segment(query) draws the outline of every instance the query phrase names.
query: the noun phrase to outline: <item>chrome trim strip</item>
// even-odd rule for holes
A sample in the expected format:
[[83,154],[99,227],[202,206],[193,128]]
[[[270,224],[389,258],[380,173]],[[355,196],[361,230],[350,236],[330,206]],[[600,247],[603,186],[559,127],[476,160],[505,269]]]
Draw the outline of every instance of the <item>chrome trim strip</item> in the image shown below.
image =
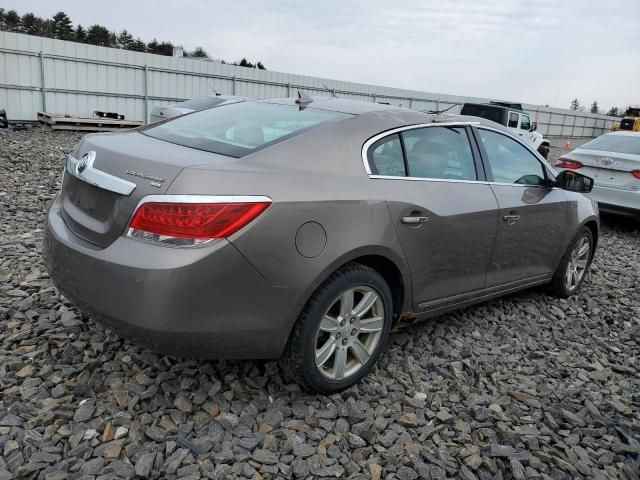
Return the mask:
[[[447,179],[415,177],[390,176],[376,175],[369,175],[370,180],[371,179],[400,180],[401,181],[425,181],[432,182],[455,183],[480,184],[487,185],[495,185],[516,187],[525,188],[543,188],[548,189],[549,187],[544,186],[521,184],[515,184],[499,182],[481,181],[477,180]],[[562,190],[558,187],[552,187],[553,190]]]
[[66,167],[67,172],[76,178],[90,184],[100,188],[124,195],[130,195],[135,189],[137,185],[134,183],[110,174],[96,168],[93,165],[95,158],[95,152],[91,151],[85,153],[79,160],[71,155],[68,156]]
[[142,205],[146,203],[234,203],[244,203],[273,202],[270,197],[261,195],[201,195],[159,194],[157,195],[148,195],[142,198],[138,203],[134,212]]
[[370,146],[377,141],[382,138],[402,131],[428,127],[449,126],[480,125],[480,122],[431,122],[433,123],[421,124],[417,124],[394,128],[378,134],[372,137],[365,142],[362,148],[362,152],[361,153],[362,159],[366,173],[371,176],[372,174],[371,170],[368,164],[367,154]]

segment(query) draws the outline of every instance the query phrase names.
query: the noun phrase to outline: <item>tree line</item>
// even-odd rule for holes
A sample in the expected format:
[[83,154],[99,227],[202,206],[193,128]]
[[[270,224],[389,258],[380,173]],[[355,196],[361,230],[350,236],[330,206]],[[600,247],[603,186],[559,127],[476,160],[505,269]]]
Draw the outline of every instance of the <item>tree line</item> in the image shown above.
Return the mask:
[[[0,8],[0,30],[89,44],[93,45],[169,56],[173,56],[174,44],[168,41],[159,41],[155,38],[146,44],[140,37],[135,37],[125,29],[118,33],[110,30],[104,26],[95,24],[86,28],[79,24],[75,26],[68,15],[62,11],[57,13],[50,19],[44,19],[31,13],[27,13],[21,16],[14,10],[7,10]],[[264,65],[260,61],[253,63],[244,58],[236,62],[221,61],[225,63],[264,70]],[[189,52],[185,50],[183,55],[190,57],[209,57],[208,53],[200,46]]]
[[[614,106],[609,109],[606,113],[607,116],[623,117],[628,108],[626,109],[619,108]],[[584,112],[586,109],[576,97],[570,102],[570,110],[579,111]],[[594,101],[589,108],[589,113],[605,113],[600,108],[597,101]]]

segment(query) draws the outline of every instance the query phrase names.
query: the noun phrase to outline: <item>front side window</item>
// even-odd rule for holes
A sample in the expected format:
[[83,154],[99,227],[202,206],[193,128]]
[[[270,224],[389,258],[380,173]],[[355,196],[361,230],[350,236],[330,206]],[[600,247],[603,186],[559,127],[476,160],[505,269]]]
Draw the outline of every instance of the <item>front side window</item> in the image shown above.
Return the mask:
[[427,127],[403,131],[402,135],[407,159],[408,176],[417,177],[439,179],[466,180],[476,180],[477,176],[473,157],[466,130],[459,127]]
[[520,127],[521,129],[529,131],[531,126],[530,117],[527,115],[521,115],[520,118]]
[[511,112],[509,115],[509,119],[508,126],[511,128],[517,128],[518,124],[518,117],[519,117],[517,113]]
[[544,185],[546,176],[541,162],[527,149],[517,141],[503,134],[483,129],[477,129],[486,152],[489,165],[495,182],[511,184],[537,185]]
[[310,108],[300,109],[296,106],[249,101],[224,105],[175,118],[167,122],[142,130],[144,134],[158,139],[193,148],[234,157],[241,157],[259,149],[326,122],[349,118],[350,114]]

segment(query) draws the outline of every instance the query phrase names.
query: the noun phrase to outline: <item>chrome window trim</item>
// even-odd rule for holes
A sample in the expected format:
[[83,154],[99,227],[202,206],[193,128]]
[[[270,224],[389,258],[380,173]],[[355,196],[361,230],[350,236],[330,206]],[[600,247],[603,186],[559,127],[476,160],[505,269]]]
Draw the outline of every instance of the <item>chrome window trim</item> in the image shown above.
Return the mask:
[[[537,185],[517,184],[498,182],[480,180],[444,179],[434,178],[418,177],[396,176],[370,175],[369,178],[372,179],[395,180],[408,181],[425,181],[432,182],[455,183],[480,184],[487,185],[495,185],[516,187],[525,188],[550,188],[543,186]],[[560,190],[560,187],[550,187],[554,190]]]
[[72,154],[67,157],[66,170],[69,174],[80,180],[100,188],[120,194],[128,196],[134,191],[137,185],[134,183],[100,170],[93,166],[95,158],[95,152],[91,151],[85,153],[83,157],[87,156],[87,162],[83,169],[79,170],[80,159],[76,159]]
[[[467,125],[480,125],[480,122],[432,122],[425,124],[417,124],[394,128],[375,135],[366,141],[363,145],[361,155],[364,167],[366,172],[370,177],[373,175],[370,168],[368,160],[368,151],[372,144],[385,137],[396,133],[420,128],[431,127],[437,127],[442,126],[447,127],[452,126],[463,127]],[[409,178],[408,176],[403,178]]]
[[[514,140],[526,148],[543,166],[554,179],[557,173],[545,159],[540,154],[510,132],[495,128],[485,125],[478,121],[472,121],[470,122],[449,122],[421,124],[399,127],[380,133],[372,137],[365,142],[362,148],[362,159],[365,170],[370,179],[404,180],[415,181],[430,181],[456,183],[474,183],[494,185],[500,185],[535,188],[549,188],[540,186],[477,180],[469,180],[443,179],[424,177],[392,176],[376,175],[371,172],[368,160],[368,150],[374,143],[383,138],[399,132],[420,128],[443,126],[456,126],[461,127],[469,125],[474,126],[479,129],[486,129],[506,136]],[[551,189],[558,189],[556,186]]]

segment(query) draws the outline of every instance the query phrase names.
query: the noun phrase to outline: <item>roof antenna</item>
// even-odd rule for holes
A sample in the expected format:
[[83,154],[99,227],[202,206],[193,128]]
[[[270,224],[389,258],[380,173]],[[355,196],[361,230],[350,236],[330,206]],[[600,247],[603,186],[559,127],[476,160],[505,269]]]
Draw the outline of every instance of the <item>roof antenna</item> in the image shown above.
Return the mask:
[[336,94],[334,89],[330,89],[330,88],[323,84],[324,89],[330,93],[333,98],[338,98]]
[[299,110],[302,110],[306,108],[309,104],[313,102],[312,98],[306,94],[300,91],[298,91],[298,97],[295,101],[296,104],[299,105]]

